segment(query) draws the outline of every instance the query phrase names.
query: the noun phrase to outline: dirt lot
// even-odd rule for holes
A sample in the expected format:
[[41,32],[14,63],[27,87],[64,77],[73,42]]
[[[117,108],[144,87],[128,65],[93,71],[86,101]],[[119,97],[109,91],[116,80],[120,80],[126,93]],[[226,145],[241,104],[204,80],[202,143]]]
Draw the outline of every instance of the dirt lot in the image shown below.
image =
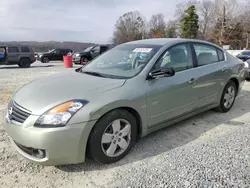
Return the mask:
[[[81,187],[239,187],[241,188],[250,186],[250,83],[245,83],[243,90],[238,97],[234,107],[228,114],[222,114],[211,111],[204,113],[172,126],[152,134],[140,140],[132,150],[123,160],[111,165],[101,165],[88,160],[85,164],[56,167],[45,167],[32,164],[27,161],[16,152],[11,146],[7,135],[3,127],[3,118],[0,118],[0,187],[41,187],[45,188],[58,187],[76,188]],[[22,69],[15,67],[0,67],[0,110],[2,114],[8,100],[12,93],[21,86],[35,79],[64,71],[73,71],[73,69],[64,69],[61,63],[51,63],[47,65],[36,63],[29,69]]]

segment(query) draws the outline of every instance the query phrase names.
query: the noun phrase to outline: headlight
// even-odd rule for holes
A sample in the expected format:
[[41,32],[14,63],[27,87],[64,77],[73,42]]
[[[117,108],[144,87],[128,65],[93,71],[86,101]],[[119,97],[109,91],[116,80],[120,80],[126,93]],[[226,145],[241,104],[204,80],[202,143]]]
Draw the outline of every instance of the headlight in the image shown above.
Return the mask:
[[245,68],[249,68],[249,64],[246,62],[244,62],[244,66]]
[[41,55],[43,54],[39,55],[40,59],[43,55]]
[[88,103],[88,101],[84,100],[72,100],[59,105],[51,109],[45,113],[41,116],[39,118],[35,124],[35,127],[43,127],[41,128],[50,127],[62,127],[66,125],[67,123],[75,113]]

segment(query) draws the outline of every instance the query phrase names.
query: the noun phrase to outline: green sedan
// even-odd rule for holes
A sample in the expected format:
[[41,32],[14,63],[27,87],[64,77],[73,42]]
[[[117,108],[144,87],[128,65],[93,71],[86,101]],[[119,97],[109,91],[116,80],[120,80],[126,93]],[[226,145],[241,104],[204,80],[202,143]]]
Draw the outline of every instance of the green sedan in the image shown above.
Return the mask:
[[121,159],[127,154],[138,138],[143,137],[152,132],[190,117],[210,109],[214,109],[221,112],[227,112],[232,108],[233,104],[245,81],[245,71],[243,62],[232,56],[221,48],[211,43],[199,40],[177,39],[149,39],[130,42],[119,45],[96,58],[90,63],[71,72],[57,74],[34,81],[19,89],[12,97],[6,109],[6,118],[5,128],[11,139],[13,145],[20,154],[31,161],[43,165],[54,165],[75,164],[84,162],[87,156],[101,163],[112,163]]

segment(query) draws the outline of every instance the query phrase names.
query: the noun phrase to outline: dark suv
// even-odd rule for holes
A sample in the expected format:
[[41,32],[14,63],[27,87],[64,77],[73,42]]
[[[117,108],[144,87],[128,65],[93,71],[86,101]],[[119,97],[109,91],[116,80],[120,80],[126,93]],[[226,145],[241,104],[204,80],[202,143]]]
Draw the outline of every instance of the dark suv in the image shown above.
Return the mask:
[[249,59],[250,59],[250,50],[246,50],[248,51],[244,51],[237,55],[237,59],[238,58],[245,62],[246,61]]
[[53,50],[52,50],[48,52],[41,54],[37,57],[37,60],[41,61],[43,63],[49,63],[51,61],[61,61],[63,60],[63,56],[65,56],[69,53],[73,53],[74,52],[70,49],[64,49],[58,48]]
[[90,61],[101,54],[108,50],[109,50],[109,46],[107,45],[96,45],[94,46],[88,47],[88,48],[81,52],[77,52],[73,54],[73,62],[76,64],[84,64]]
[[[30,67],[30,65],[36,61],[36,59],[33,51],[31,47],[24,45],[20,45],[16,46],[0,46],[0,47],[1,54],[0,65],[20,65],[18,66],[22,68],[26,68]],[[3,55],[4,54],[6,55]]]

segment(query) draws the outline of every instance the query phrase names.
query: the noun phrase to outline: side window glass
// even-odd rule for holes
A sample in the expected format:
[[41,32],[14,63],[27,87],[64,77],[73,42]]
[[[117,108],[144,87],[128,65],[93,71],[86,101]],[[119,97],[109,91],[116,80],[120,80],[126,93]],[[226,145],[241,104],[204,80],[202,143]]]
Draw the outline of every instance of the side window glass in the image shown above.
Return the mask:
[[21,47],[21,52],[27,53],[25,52],[30,52],[29,48],[27,47]]
[[157,61],[153,68],[153,70],[157,70],[162,68],[165,67],[171,67],[177,72],[178,72],[189,69],[193,67],[193,63],[191,50],[190,45],[186,44],[181,44],[170,48],[162,54],[162,55]]
[[67,53],[65,49],[61,49],[60,52],[60,54],[65,55]]
[[8,47],[8,52],[11,53],[18,53],[19,51],[17,47]]
[[221,50],[217,49],[218,57],[219,57],[219,61],[225,61],[224,52]]
[[93,49],[94,53],[100,53],[100,46],[98,46]]
[[207,65],[214,63],[219,62],[219,59],[216,48],[212,46],[204,44],[194,44],[194,47],[198,62],[199,67],[200,66]]
[[56,54],[60,54],[60,50],[58,49],[57,49],[53,52]]

